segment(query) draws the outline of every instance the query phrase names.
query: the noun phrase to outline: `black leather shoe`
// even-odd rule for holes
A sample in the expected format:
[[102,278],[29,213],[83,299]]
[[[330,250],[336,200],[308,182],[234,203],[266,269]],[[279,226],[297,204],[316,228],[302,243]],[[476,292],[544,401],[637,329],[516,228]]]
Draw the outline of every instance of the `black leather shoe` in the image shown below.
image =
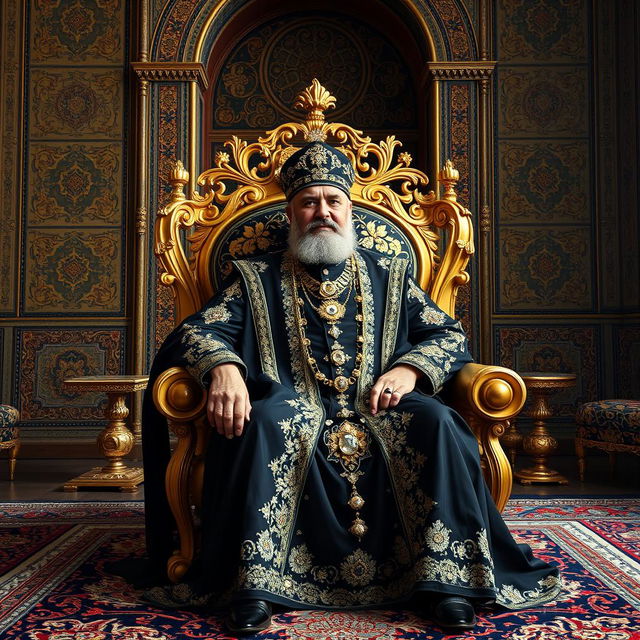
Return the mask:
[[238,635],[246,635],[253,634],[266,629],[270,626],[271,622],[272,610],[271,605],[268,601],[257,599],[246,599],[237,602],[231,605],[229,615],[226,620],[227,629],[232,633]]
[[430,616],[434,622],[444,630],[455,632],[474,629],[476,622],[476,618],[473,606],[467,598],[460,596],[443,596],[432,601],[430,609]]

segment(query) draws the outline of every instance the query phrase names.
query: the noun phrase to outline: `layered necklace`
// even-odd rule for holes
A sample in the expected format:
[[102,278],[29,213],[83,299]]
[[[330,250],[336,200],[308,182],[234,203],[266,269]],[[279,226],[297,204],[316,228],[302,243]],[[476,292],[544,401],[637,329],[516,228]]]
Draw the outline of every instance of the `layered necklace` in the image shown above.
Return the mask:
[[[368,433],[358,424],[346,419],[355,416],[354,412],[348,409],[348,398],[346,391],[360,379],[363,356],[365,319],[364,315],[362,289],[359,268],[356,258],[352,255],[340,276],[334,280],[319,282],[307,273],[299,263],[295,263],[292,271],[294,299],[294,310],[300,341],[309,367],[317,381],[335,390],[340,408],[336,416],[345,419],[339,424],[334,424],[332,420],[327,420],[326,425],[330,428],[325,432],[324,440],[329,452],[329,460],[340,463],[343,469],[342,475],[351,485],[351,495],[347,503],[356,513],[349,531],[360,540],[368,528],[360,516],[360,510],[364,505],[364,500],[356,488],[356,482],[363,473],[359,469],[361,461],[370,456]],[[306,334],[307,319],[304,314],[304,299],[328,326],[327,333],[333,339],[328,356],[329,361],[336,367],[336,376],[332,378],[321,372],[311,349],[311,342]],[[344,370],[348,357],[338,339],[342,332],[339,325],[346,312],[347,303],[355,290],[356,312],[356,352],[354,365],[349,376]]]
[[[363,359],[364,327],[363,301],[359,270],[355,257],[352,256],[340,277],[333,281],[317,282],[296,263],[293,272],[293,285],[295,300],[295,310],[300,339],[309,366],[314,376],[319,382],[335,389],[339,393],[338,402],[345,411],[338,413],[339,417],[349,417],[354,413],[345,409],[347,400],[345,392],[357,381],[361,374],[360,367]],[[310,305],[329,326],[327,333],[334,339],[328,359],[338,368],[336,378],[330,378],[320,371],[311,349],[311,343],[306,334],[307,319],[304,315],[304,296]],[[354,288],[357,307],[355,318],[357,325],[356,350],[354,366],[349,376],[345,375],[343,367],[348,358],[338,340],[342,332],[338,326],[346,311],[346,306]],[[316,297],[318,301],[315,305],[311,297]],[[346,290],[346,294],[343,300],[339,298]]]

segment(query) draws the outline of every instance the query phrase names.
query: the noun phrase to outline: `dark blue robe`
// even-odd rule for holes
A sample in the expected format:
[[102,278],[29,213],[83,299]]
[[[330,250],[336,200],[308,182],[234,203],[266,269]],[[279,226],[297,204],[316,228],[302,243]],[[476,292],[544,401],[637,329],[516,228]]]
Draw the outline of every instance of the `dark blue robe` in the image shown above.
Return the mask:
[[[366,444],[354,485],[328,443],[342,421],[336,390],[317,381],[306,358],[296,320],[291,257],[282,253],[234,263],[241,277],[219,292],[202,311],[187,319],[167,340],[157,356],[152,377],[169,366],[184,365],[206,387],[212,366],[234,361],[245,375],[253,408],[242,437],[227,440],[213,431],[206,457],[201,548],[188,577],[187,600],[223,603],[235,596],[253,596],[295,607],[366,607],[400,601],[419,591],[435,591],[494,601],[507,608],[528,607],[552,600],[561,588],[558,570],[533,557],[529,548],[515,543],[495,507],[481,474],[477,441],[463,419],[436,396],[448,379],[471,360],[460,324],[441,311],[407,273],[407,262],[360,249],[356,255],[362,282],[363,337],[361,374],[342,399],[355,414],[349,420],[365,434]],[[168,452],[165,435],[148,394],[144,428],[149,552],[164,561],[172,543],[163,532],[170,522],[160,483]],[[413,365],[423,373],[416,390],[404,396],[397,407],[372,416],[368,408],[369,390],[380,374],[401,363]],[[334,341],[308,298],[304,303],[305,331],[319,370],[331,379],[337,368],[326,358]],[[350,295],[337,340],[348,358],[343,367],[348,376],[355,363],[358,307]],[[349,531],[356,514],[348,502],[355,486],[365,504],[356,513],[368,528],[361,539]],[[345,266],[306,269],[318,280],[337,278]],[[171,591],[164,591],[171,605]]]

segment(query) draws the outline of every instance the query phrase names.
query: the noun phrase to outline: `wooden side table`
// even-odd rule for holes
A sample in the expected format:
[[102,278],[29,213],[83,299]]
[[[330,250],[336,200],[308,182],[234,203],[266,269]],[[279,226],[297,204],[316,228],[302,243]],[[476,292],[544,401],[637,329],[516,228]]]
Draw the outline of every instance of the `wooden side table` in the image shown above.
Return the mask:
[[96,467],[68,481],[64,486],[64,491],[75,491],[81,487],[107,487],[118,488],[122,491],[134,492],[144,480],[143,468],[128,468],[122,459],[131,452],[136,436],[126,427],[126,419],[129,413],[125,400],[126,395],[146,388],[149,377],[130,375],[95,375],[67,379],[63,382],[69,389],[81,392],[98,391],[107,393],[108,401],[106,412],[107,424],[96,440],[101,454],[108,460],[104,467]]
[[576,382],[576,374],[534,372],[520,374],[527,388],[533,396],[533,406],[526,415],[535,419],[534,425],[530,433],[522,438],[522,445],[524,453],[533,457],[534,465],[515,472],[515,477],[524,485],[535,483],[547,483],[568,484],[568,480],[556,471],[551,469],[547,465],[547,458],[557,447],[557,440],[549,434],[545,422],[552,414],[546,398],[557,391],[574,386]]

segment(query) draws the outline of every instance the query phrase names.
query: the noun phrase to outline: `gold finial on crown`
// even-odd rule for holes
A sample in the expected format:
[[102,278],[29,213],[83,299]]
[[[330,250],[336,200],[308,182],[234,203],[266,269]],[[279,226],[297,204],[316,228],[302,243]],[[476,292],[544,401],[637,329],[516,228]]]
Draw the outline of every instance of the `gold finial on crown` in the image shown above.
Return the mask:
[[310,141],[320,140],[324,141],[327,137],[324,131],[325,123],[324,111],[335,107],[336,102],[336,98],[314,78],[311,85],[298,95],[294,104],[294,108],[307,111],[305,140]]

